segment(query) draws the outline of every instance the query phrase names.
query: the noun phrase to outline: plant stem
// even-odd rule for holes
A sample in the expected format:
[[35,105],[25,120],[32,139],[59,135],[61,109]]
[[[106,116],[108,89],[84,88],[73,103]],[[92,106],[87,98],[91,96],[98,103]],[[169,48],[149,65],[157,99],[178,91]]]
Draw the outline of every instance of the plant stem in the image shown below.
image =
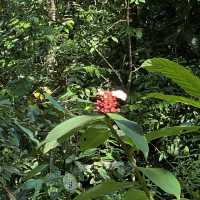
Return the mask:
[[[129,74],[127,86],[128,91],[129,93],[131,85],[132,77],[133,61],[132,52],[132,42],[130,34],[128,34],[128,49],[129,65]],[[126,1],[127,8],[126,11],[127,9],[126,17],[128,29],[130,26],[130,5],[129,0]]]
[[108,116],[106,119],[106,122],[111,131],[111,132],[116,139],[117,139],[124,151],[127,153],[128,157],[129,160],[131,164],[135,171],[135,175],[137,176],[139,182],[142,186],[144,190],[144,191],[149,199],[151,199],[151,197],[149,196],[151,196],[147,186],[146,182],[144,178],[140,173],[139,169],[134,158],[135,157],[134,153],[132,149],[127,149],[127,146],[126,145],[117,133],[115,129],[113,128],[113,124],[111,119]]
[[15,200],[16,199],[14,195],[6,186],[2,186],[2,187],[5,191],[6,192],[9,199],[11,199]]
[[54,163],[54,156],[52,150],[50,151],[49,160],[49,170],[50,176],[52,174]]
[[90,45],[91,44],[84,39],[84,41],[83,39],[84,43],[90,47],[92,46],[93,49],[94,47],[94,49],[98,54],[104,61],[115,74],[118,79],[120,83],[122,88],[125,89],[125,87],[122,79],[120,74],[112,65],[104,55],[94,46]]
[[117,70],[114,69],[114,68],[105,57],[98,49],[94,47],[96,52],[99,54],[99,55],[105,62],[112,70],[116,75],[118,79],[119,80],[122,87],[124,88],[123,80],[122,79],[120,75]]

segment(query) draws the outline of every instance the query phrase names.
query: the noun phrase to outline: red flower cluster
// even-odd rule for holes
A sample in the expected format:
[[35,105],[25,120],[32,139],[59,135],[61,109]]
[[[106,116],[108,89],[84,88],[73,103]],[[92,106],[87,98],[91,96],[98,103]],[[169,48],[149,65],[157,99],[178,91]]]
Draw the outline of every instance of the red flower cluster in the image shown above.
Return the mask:
[[96,107],[96,111],[103,113],[115,112],[119,112],[120,110],[118,106],[119,106],[117,100],[118,99],[114,96],[113,96],[111,91],[105,91],[101,94],[97,95]]

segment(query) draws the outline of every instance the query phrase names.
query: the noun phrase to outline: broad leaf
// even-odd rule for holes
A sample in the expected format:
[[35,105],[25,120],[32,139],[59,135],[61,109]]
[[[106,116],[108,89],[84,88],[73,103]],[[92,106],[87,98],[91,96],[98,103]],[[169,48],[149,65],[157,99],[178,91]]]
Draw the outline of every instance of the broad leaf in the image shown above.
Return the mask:
[[132,183],[122,182],[118,182],[110,181],[108,182],[102,183],[93,187],[84,193],[81,194],[74,199],[75,200],[86,200],[95,199],[104,195],[117,191],[121,189],[127,188],[132,186]]
[[78,187],[78,183],[75,177],[70,173],[66,173],[64,177],[63,178],[63,184],[66,190],[71,193],[74,193]]
[[80,149],[83,151],[91,148],[95,148],[100,145],[102,144],[108,139],[109,135],[109,131],[107,127],[98,125],[99,126],[91,127],[87,128],[82,134],[80,140]]
[[182,103],[188,105],[194,106],[195,107],[200,108],[200,102],[198,101],[196,101],[192,99],[181,96],[170,95],[166,95],[161,93],[149,93],[151,94],[147,94],[144,98],[154,98],[166,101],[172,103]]
[[33,195],[31,199],[34,200],[36,200],[38,196],[41,189],[42,189],[42,185],[46,182],[42,179],[30,179],[24,183],[21,187],[22,190],[30,190],[34,189],[35,190]]
[[160,168],[145,168],[139,167],[139,170],[155,184],[163,190],[168,193],[172,195],[176,196],[177,199],[180,199],[181,189],[180,184],[174,175],[168,171]]
[[200,78],[199,78],[193,74],[190,70],[188,70],[184,67],[174,62],[167,59],[161,58],[152,58],[154,59],[149,59],[145,61],[142,65],[145,69],[151,72],[156,72],[160,73],[168,78],[172,79],[172,80],[182,88],[189,94],[196,97],[200,97]]
[[9,99],[5,99],[0,97],[0,107],[8,107],[12,104],[11,103]]
[[41,189],[42,185],[44,182],[44,180],[40,179],[31,179],[27,181],[22,185],[23,190],[24,189],[33,189],[38,190],[36,189]]
[[21,125],[16,121],[15,120],[15,124],[27,135],[30,140],[34,142],[37,146],[39,145],[39,141],[34,137],[34,133],[29,129],[28,129]]
[[184,126],[173,126],[175,127],[163,128],[157,131],[155,131],[148,133],[145,135],[148,141],[149,142],[156,139],[167,136],[171,136],[184,134],[188,133],[199,132],[200,128],[200,126],[190,126],[192,127]]
[[27,180],[33,178],[35,176],[36,176],[42,172],[42,171],[47,169],[48,165],[47,164],[44,164],[40,165],[36,167],[26,174],[24,178],[23,179],[23,180]]
[[113,120],[114,120],[118,127],[130,138],[131,138],[132,142],[135,144],[138,149],[142,151],[146,159],[148,156],[149,149],[147,141],[144,135],[143,136],[142,128],[135,122],[129,120],[125,118],[120,115],[113,113],[108,113],[110,114],[106,114]]
[[124,199],[125,200],[134,200],[132,199],[137,200],[148,200],[150,199],[146,196],[145,192],[137,189],[132,189],[128,190],[129,191],[125,194]]
[[84,115],[80,116],[77,116],[69,119],[63,122],[58,125],[53,129],[50,132],[47,136],[45,140],[43,141],[41,145],[45,144],[44,149],[44,153],[46,153],[50,150],[56,147],[61,141],[61,139],[64,139],[70,137],[73,133],[73,131],[85,125],[93,122],[99,120],[103,119],[104,117],[103,115],[91,116]]

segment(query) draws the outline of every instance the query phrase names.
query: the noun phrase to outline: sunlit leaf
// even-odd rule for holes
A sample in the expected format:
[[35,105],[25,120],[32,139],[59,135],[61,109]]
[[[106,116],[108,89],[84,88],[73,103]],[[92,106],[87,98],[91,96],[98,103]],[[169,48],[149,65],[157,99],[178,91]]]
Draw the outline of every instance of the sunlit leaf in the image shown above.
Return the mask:
[[154,59],[149,59],[145,61],[142,65],[145,69],[151,72],[156,72],[161,74],[171,79],[182,88],[189,94],[195,97],[200,97],[200,78],[194,75],[191,71],[180,65],[175,62],[171,61],[167,59],[161,58],[152,58]]
[[147,168],[139,167],[139,170],[155,184],[163,190],[168,193],[172,195],[176,196],[177,199],[180,199],[181,189],[180,184],[174,175],[168,171],[164,169],[158,168]]
[[95,121],[101,120],[105,117],[103,115],[91,116],[83,115],[81,116],[77,116],[69,119],[63,122],[58,125],[53,129],[50,131],[46,138],[41,144],[42,146],[44,143],[44,153],[46,153],[50,150],[56,147],[61,141],[62,138],[63,140],[69,137],[73,134],[73,131],[87,124],[91,123]]
[[172,103],[180,103],[193,106],[199,108],[200,108],[200,102],[198,101],[196,101],[192,99],[181,96],[170,95],[166,95],[161,93],[150,93],[146,95],[145,94],[145,98],[154,98],[166,101]]
[[200,128],[200,126],[190,126],[192,127],[184,126],[175,126],[173,127],[163,128],[156,131],[154,131],[150,132],[145,135],[147,139],[149,142],[156,139],[167,136],[171,136],[185,134],[190,133],[199,132]]

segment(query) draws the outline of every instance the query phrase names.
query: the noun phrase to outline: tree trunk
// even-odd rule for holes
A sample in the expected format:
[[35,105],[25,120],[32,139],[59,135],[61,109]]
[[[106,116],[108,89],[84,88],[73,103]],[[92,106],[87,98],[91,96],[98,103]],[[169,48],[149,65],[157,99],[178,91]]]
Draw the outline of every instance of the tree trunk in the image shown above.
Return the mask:
[[47,0],[47,6],[48,14],[49,18],[53,21],[56,21],[56,7],[55,0]]

